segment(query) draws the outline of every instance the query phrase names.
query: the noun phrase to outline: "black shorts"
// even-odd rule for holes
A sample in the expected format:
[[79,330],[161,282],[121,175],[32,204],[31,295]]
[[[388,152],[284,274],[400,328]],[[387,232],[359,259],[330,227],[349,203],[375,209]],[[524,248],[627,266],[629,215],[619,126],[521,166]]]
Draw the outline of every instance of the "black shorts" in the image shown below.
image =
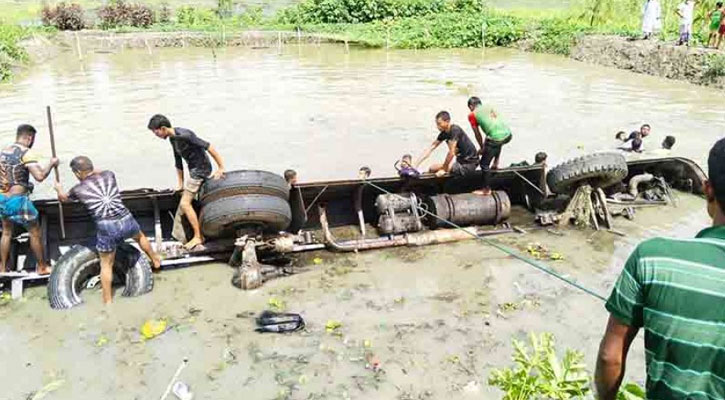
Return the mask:
[[460,163],[456,161],[451,167],[450,174],[454,176],[465,176],[470,174],[474,172],[478,166],[478,162],[474,161],[469,163]]

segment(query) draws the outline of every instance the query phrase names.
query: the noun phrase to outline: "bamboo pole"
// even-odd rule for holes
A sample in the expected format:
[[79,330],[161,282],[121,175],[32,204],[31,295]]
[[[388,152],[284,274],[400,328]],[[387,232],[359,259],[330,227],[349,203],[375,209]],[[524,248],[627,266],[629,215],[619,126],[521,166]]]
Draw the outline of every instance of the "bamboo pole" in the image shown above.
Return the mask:
[[[49,130],[51,146],[52,155],[53,159],[57,157],[55,143],[53,126],[50,106],[46,107]],[[63,209],[62,202],[58,201],[59,212],[59,216],[61,232],[61,238],[65,239],[66,235],[65,230]],[[60,183],[59,171],[57,165],[54,168],[55,182]]]

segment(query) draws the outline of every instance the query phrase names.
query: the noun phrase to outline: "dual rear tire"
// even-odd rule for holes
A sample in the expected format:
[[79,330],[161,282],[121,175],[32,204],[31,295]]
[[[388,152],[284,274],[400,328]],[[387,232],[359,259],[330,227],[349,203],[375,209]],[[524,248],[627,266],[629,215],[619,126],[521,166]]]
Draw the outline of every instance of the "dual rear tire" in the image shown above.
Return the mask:
[[200,195],[201,208],[200,219],[203,236],[211,239],[232,235],[240,231],[275,233],[286,229],[291,222],[292,217],[289,202],[289,188],[287,182],[280,176],[269,172],[256,170],[241,170],[227,172],[224,178],[219,180],[209,180],[204,183]]

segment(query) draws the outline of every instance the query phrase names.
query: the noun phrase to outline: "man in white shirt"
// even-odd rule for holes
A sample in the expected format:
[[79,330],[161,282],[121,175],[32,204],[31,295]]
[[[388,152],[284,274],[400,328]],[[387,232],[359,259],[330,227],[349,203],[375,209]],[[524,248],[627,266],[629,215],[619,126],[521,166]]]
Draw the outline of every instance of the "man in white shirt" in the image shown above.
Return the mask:
[[692,29],[693,16],[694,10],[694,0],[686,0],[678,5],[676,12],[680,19],[680,35],[678,45],[685,45],[689,46],[689,41]]
[[647,0],[644,6],[643,13],[642,29],[644,37],[644,39],[649,39],[655,33],[661,29],[661,8],[659,0]]

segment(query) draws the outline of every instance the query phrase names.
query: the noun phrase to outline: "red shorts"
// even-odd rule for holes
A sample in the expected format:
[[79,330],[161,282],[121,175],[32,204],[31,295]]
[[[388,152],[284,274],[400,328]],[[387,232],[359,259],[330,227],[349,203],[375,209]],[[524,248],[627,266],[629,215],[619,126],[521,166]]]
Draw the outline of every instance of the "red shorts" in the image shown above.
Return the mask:
[[719,28],[718,33],[721,35],[725,35],[725,25],[723,25],[721,24]]

